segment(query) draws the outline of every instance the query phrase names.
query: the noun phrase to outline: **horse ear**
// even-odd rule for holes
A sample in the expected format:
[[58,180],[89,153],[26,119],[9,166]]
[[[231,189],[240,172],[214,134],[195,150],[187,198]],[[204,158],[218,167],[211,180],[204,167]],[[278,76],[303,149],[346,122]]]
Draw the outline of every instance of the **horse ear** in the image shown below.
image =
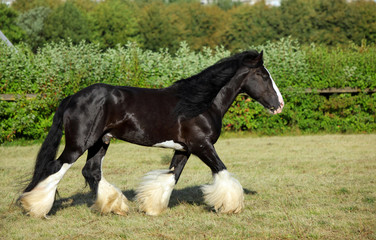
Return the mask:
[[255,58],[253,54],[247,54],[243,59],[243,61],[242,61],[245,66],[251,67],[255,67],[259,66],[263,64],[263,49]]
[[262,49],[258,57],[262,62],[263,59],[263,51]]

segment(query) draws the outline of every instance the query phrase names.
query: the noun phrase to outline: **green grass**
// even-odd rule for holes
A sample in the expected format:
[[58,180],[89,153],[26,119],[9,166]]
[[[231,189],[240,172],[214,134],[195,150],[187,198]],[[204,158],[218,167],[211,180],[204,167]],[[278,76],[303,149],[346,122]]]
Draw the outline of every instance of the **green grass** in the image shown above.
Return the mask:
[[172,156],[172,151],[167,149],[148,148],[117,142],[110,146],[103,168],[106,179],[121,189],[130,201],[131,212],[125,217],[114,215],[101,215],[88,208],[93,202],[93,196],[85,186],[81,171],[85,161],[85,155],[70,169],[58,187],[60,195],[56,200],[49,219],[45,220],[32,218],[23,214],[20,208],[13,204],[19,195],[19,180],[28,175],[29,177],[39,145],[0,147],[0,239],[376,239],[376,134],[369,135],[341,135],[223,138],[216,145],[216,149],[230,171],[235,174],[245,190],[245,209],[242,213],[234,215],[218,214],[209,210],[203,202],[199,186],[211,181],[211,172],[197,157],[191,157],[171,197],[170,208],[160,216],[151,217],[139,212],[133,199],[135,190],[143,174],[151,170],[168,168],[167,156]]

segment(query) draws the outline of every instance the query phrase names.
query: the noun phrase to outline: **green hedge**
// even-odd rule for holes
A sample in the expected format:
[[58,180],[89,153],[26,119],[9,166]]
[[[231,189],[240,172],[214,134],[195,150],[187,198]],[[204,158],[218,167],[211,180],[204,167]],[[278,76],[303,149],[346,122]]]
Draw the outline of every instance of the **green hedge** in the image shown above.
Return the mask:
[[[118,85],[157,88],[168,86],[175,81],[192,75],[213,64],[224,57],[229,56],[230,52],[220,47],[213,49],[206,48],[199,52],[190,51],[186,43],[182,43],[173,56],[167,49],[156,52],[141,49],[134,43],[103,51],[97,45],[82,43],[74,46],[70,41],[45,45],[36,55],[22,45],[18,46],[15,51],[0,43],[0,94],[9,93],[22,94],[19,100],[12,102],[0,101],[0,142],[10,141],[17,138],[36,139],[43,138],[48,130],[58,103],[64,98],[91,84],[100,82]],[[261,134],[307,133],[328,132],[332,133],[343,132],[372,132],[376,130],[375,112],[376,94],[361,94],[357,95],[345,94],[332,95],[328,98],[314,93],[306,95],[303,90],[307,88],[317,89],[331,87],[356,87],[361,89],[376,88],[376,46],[359,46],[351,45],[346,48],[329,49],[323,46],[301,46],[297,41],[287,38],[274,43],[269,42],[262,46],[256,46],[252,48],[265,51],[265,64],[271,72],[285,99],[286,106],[282,114],[271,116],[258,104],[244,96],[239,96],[223,121],[224,130],[249,131]],[[28,101],[23,95],[27,93],[36,93],[39,97]]]

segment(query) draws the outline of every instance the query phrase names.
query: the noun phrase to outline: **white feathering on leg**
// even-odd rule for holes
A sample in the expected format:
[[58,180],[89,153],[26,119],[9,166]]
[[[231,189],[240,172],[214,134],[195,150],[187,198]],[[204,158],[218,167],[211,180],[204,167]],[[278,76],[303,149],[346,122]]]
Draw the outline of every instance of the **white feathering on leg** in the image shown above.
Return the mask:
[[209,185],[205,185],[201,188],[203,192],[205,202],[210,206],[214,207],[215,211],[223,213],[239,213],[244,207],[244,198],[243,189],[241,185],[238,180],[232,177],[230,173],[226,170],[222,170],[221,172],[214,174],[214,179],[213,184]]
[[174,174],[167,170],[158,170],[147,173],[143,178],[142,182],[138,188],[137,191],[136,199],[140,206],[140,210],[145,212],[146,214],[156,216],[154,215],[158,215],[168,207],[169,200],[173,189],[175,185],[175,179]]
[[62,165],[61,169],[57,172],[51,175],[44,180],[37,184],[31,191],[23,193],[20,197],[20,201],[21,205],[27,212],[30,216],[42,218],[40,217],[45,217],[51,209],[53,205],[55,198],[56,189],[58,184],[72,164],[66,163]]
[[98,185],[97,196],[97,198],[92,208],[99,211],[100,213],[105,214],[112,212],[119,215],[126,215],[129,209],[128,205],[127,204],[128,200],[127,199],[122,193],[122,192],[111,184],[107,182],[103,175]]

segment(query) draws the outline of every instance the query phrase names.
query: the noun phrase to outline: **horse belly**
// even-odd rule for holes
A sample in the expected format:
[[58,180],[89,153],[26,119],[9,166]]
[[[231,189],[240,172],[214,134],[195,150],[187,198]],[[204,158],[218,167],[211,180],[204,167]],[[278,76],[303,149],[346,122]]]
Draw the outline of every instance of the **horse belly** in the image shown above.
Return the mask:
[[144,146],[150,146],[170,148],[177,149],[182,149],[182,146],[174,142],[176,136],[173,126],[167,127],[156,123],[158,122],[150,120],[145,122],[146,119],[138,118],[137,119],[133,116],[124,121],[119,125],[111,130],[110,133],[116,138],[132,143]]
[[173,105],[174,99],[170,94],[163,94],[159,91],[139,90],[132,89],[126,92],[122,92],[123,99],[120,101],[111,103],[116,106],[109,112],[110,116],[108,120],[107,128],[114,137],[132,143],[145,146],[149,146],[164,147],[176,149],[182,149],[181,145],[177,143],[178,129],[178,124],[173,114],[174,104]]
[[154,144],[153,147],[169,148],[172,149],[180,151],[185,151],[185,149],[182,144],[174,142],[173,140],[168,140],[166,141]]

